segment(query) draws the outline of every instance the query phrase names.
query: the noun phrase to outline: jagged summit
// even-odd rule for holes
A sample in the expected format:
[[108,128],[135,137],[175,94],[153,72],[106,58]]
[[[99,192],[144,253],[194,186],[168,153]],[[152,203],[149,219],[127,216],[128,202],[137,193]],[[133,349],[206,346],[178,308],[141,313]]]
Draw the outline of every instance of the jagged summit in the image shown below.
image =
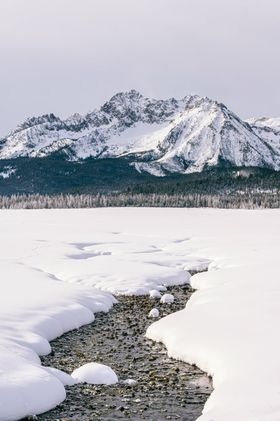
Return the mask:
[[135,90],[119,92],[98,109],[84,115],[76,114],[63,120],[53,114],[29,118],[1,141],[0,152],[0,159],[11,159],[19,157],[42,157],[54,154],[59,154],[70,160],[78,160],[90,157],[101,159],[110,157],[115,158],[129,156],[138,171],[147,171],[156,175],[164,175],[166,171],[184,173],[200,171],[208,167],[221,165],[265,167],[280,170],[280,119],[261,118],[244,121],[223,104],[206,97],[190,95],[178,100],[173,98],[162,100],[147,98]]
[[41,116],[36,117],[32,117],[25,120],[22,124],[18,125],[14,131],[11,133],[16,133],[23,130],[27,129],[34,126],[46,123],[50,123],[52,124],[55,122],[59,122],[61,121],[59,117],[56,116],[52,113],[48,114],[45,114]]

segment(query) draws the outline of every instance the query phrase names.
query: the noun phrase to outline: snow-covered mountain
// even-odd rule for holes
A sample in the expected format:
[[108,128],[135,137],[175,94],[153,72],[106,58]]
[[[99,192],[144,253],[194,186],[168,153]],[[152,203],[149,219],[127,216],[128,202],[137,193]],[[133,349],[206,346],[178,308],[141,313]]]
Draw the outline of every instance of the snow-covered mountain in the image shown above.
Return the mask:
[[114,96],[99,109],[84,115],[76,114],[64,120],[52,114],[29,118],[0,142],[0,159],[11,159],[19,157],[43,157],[58,153],[70,160],[77,160],[92,157],[100,159],[111,157],[115,158],[127,156],[131,157],[137,170],[149,172],[156,175],[164,175],[165,171],[182,173],[199,172],[205,168],[225,163],[234,166],[264,167],[280,170],[280,119],[272,119],[266,118],[243,121],[224,105],[208,98],[203,98],[195,95],[187,96],[180,100],[173,99],[159,100],[147,98],[133,90],[126,93],[119,93]]

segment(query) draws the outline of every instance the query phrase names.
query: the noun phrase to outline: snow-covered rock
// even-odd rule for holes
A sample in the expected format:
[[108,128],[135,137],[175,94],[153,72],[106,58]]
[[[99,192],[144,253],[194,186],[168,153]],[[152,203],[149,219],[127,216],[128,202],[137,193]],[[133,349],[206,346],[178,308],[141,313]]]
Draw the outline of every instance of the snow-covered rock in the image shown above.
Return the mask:
[[172,304],[174,301],[174,296],[171,294],[164,294],[161,298],[160,302],[163,304]]
[[109,367],[105,365],[97,363],[93,363],[88,363],[73,371],[72,376],[75,381],[79,383],[98,384],[110,385],[118,383],[118,378],[115,372]]
[[157,176],[164,176],[168,172],[188,173],[225,163],[237,166],[265,167],[280,170],[279,119],[254,119],[244,122],[224,105],[208,98],[191,95],[179,100],[174,99],[160,100],[146,98],[133,90],[125,93],[121,92],[114,96],[100,108],[83,116],[76,114],[64,120],[52,114],[45,115],[28,119],[0,142],[0,159],[10,159],[24,156],[41,157],[59,153],[71,160],[83,159],[93,157],[100,159],[110,157],[115,158],[129,156],[134,160],[135,168],[140,172],[145,171]]
[[148,292],[150,293],[149,294],[150,298],[152,298],[156,299],[161,298],[161,293],[157,290],[152,290]]
[[159,310],[157,308],[153,308],[149,313],[149,317],[152,318],[158,318],[159,316]]

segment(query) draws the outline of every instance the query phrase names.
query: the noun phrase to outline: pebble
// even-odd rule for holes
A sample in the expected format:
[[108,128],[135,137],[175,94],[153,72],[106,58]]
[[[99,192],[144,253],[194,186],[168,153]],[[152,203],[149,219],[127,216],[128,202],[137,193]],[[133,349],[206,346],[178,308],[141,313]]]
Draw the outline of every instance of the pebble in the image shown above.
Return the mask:
[[130,386],[133,386],[138,382],[134,379],[127,379],[123,381],[123,383]]

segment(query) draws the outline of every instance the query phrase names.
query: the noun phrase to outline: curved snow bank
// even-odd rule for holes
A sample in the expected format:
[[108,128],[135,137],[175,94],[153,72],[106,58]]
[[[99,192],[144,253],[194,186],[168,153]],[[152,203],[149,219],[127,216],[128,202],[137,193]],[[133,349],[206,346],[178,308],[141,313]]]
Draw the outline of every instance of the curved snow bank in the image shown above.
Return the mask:
[[69,330],[77,328],[94,320],[93,312],[103,310],[108,311],[115,299],[110,294],[87,288],[56,281],[46,274],[27,268],[22,265],[1,262],[0,324],[0,417],[1,421],[20,419],[25,416],[41,413],[51,409],[65,399],[65,392],[64,385],[73,383],[73,379],[65,373],[55,369],[41,367],[38,355],[43,355],[50,351],[49,341]]
[[55,406],[65,399],[65,390],[63,385],[58,379],[41,368],[38,362],[29,360],[22,356],[18,348],[19,354],[10,352],[6,352],[4,348],[0,348],[0,368],[1,372],[0,381],[0,408],[1,420],[14,420],[19,419],[25,416],[43,412],[48,410]]
[[213,260],[208,271],[191,277],[191,285],[197,289],[183,310],[175,313],[152,324],[147,331],[147,337],[165,344],[171,357],[195,364],[213,376],[214,391],[206,404],[200,421],[259,421],[278,421],[280,417],[280,407],[279,403],[280,389],[279,377],[280,369],[280,341],[278,331],[278,323],[280,316],[279,298],[280,294],[279,269],[280,229],[280,211],[247,212],[235,211],[197,211],[208,218],[209,228],[206,224],[191,230],[206,237],[196,238],[188,245],[200,252],[202,256]]

